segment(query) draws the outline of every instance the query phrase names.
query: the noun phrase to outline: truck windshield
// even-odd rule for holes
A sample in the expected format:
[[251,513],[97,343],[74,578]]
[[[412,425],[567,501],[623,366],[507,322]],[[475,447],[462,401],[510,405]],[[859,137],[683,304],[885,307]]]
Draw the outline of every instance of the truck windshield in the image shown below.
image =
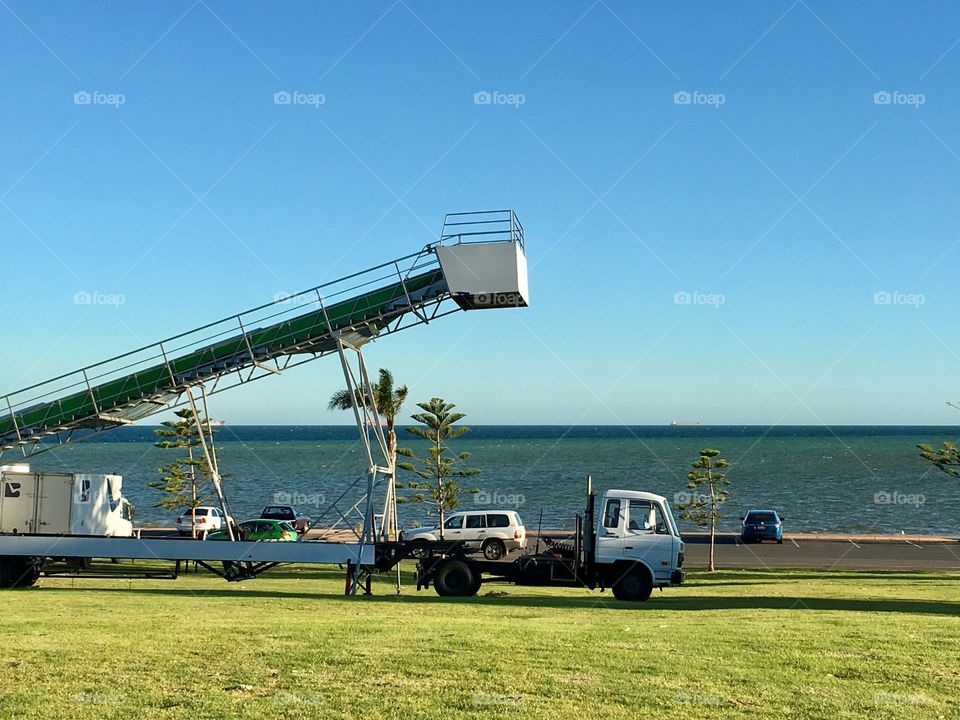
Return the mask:
[[665,514],[668,520],[670,527],[670,531],[675,537],[680,537],[678,525],[675,519],[669,502],[664,503]]
[[661,504],[655,501],[631,499],[629,503],[629,511],[628,532],[653,532],[657,534],[668,534],[672,532],[667,525]]

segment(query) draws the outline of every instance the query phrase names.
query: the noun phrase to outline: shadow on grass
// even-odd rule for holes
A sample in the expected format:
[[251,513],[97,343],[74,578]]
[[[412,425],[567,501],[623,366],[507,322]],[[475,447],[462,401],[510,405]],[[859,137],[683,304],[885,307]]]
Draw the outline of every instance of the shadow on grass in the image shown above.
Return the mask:
[[[451,598],[438,597],[431,589],[416,593],[408,587],[402,595],[384,594],[346,598],[343,594],[251,590],[247,588],[191,590],[184,588],[129,588],[114,589],[92,588],[86,591],[167,597],[188,596],[196,598],[257,598],[277,600],[320,600],[383,604],[461,605],[465,607],[486,606],[513,608],[595,609],[629,611],[645,610],[698,611],[771,610],[866,612],[960,616],[960,602],[936,601],[908,599],[863,599],[762,596],[728,597],[682,597],[656,594],[647,603],[630,603],[617,601],[609,592],[566,597],[508,595],[495,597]],[[45,587],[42,592],[76,592],[76,588]]]
[[684,587],[700,587],[726,585],[779,583],[814,580],[828,582],[865,582],[878,580],[920,582],[960,582],[960,572],[930,572],[926,571],[878,570],[865,571],[861,570],[826,570],[811,572],[772,569],[768,570],[720,570],[714,573],[708,573],[704,570],[697,569],[687,577]]

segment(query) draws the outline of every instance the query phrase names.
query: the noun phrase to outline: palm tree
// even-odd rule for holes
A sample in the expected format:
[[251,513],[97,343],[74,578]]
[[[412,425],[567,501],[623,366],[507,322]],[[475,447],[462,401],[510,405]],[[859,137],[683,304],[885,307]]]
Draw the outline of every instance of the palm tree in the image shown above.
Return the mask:
[[[393,375],[389,370],[383,368],[379,369],[379,379],[377,383],[373,384],[371,390],[378,415],[386,421],[387,437],[389,456],[392,468],[396,466],[397,448],[397,438],[395,428],[396,419],[400,413],[408,394],[408,389],[405,385],[396,387]],[[342,389],[333,394],[328,404],[328,410],[348,410],[353,408],[353,402],[350,391],[346,389]],[[369,400],[360,389],[356,389],[355,394],[358,405],[369,407]]]

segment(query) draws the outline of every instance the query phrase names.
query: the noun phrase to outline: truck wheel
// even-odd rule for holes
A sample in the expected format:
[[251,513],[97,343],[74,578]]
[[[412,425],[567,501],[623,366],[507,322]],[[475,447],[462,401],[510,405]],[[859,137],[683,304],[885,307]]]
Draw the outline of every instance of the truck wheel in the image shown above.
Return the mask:
[[40,569],[38,565],[24,558],[22,568],[18,578],[15,579],[15,587],[30,587],[35,585],[40,576]]
[[39,566],[25,558],[8,556],[0,559],[0,588],[30,587],[35,584],[40,575]]
[[433,584],[438,595],[448,597],[468,597],[476,594],[480,586],[479,578],[475,576],[470,567],[462,561],[456,560],[450,560],[441,564],[434,577]]
[[498,539],[489,539],[484,542],[481,548],[484,556],[487,560],[495,561],[501,559],[506,553],[506,549],[504,543]]
[[651,595],[653,584],[649,571],[641,567],[636,567],[628,571],[615,582],[612,588],[614,596],[620,601],[646,601]]

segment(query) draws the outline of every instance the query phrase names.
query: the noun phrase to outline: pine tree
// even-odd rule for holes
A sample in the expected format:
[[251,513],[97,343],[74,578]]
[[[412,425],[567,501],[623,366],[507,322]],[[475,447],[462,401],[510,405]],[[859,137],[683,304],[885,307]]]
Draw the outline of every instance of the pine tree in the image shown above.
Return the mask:
[[[177,420],[163,422],[162,427],[154,430],[155,435],[164,439],[155,443],[155,447],[167,449],[186,449],[186,456],[175,459],[166,465],[156,469],[160,476],[160,480],[148,482],[148,486],[160,490],[165,496],[154,506],[169,510],[191,510],[191,537],[197,537],[196,518],[193,511],[209,499],[208,486],[210,475],[205,459],[194,457],[193,448],[201,445],[200,434],[195,422],[192,410],[184,408],[175,412]],[[214,431],[206,418],[201,418],[201,424],[205,428],[204,432],[211,435]]]
[[417,475],[422,481],[408,481],[406,488],[416,491],[411,495],[399,498],[397,502],[426,502],[432,505],[439,516],[439,532],[442,540],[445,513],[458,508],[461,491],[458,479],[479,474],[480,470],[475,468],[464,468],[459,465],[472,455],[468,452],[452,453],[445,443],[469,432],[469,427],[454,425],[466,415],[452,410],[457,406],[440,398],[433,398],[428,402],[417,404],[424,412],[410,416],[424,427],[408,427],[407,431],[415,436],[426,440],[430,443],[425,457],[419,459],[410,448],[398,448],[398,454],[415,462],[399,462],[397,467]]
[[[677,504],[683,519],[691,520],[700,527],[708,527],[710,532],[709,545],[708,571],[715,571],[715,542],[716,530],[722,517],[721,506],[728,498],[730,491],[726,488],[730,483],[725,474],[717,469],[729,467],[729,463],[719,456],[721,451],[714,449],[704,449],[700,451],[698,460],[692,464],[693,469],[688,474],[687,488],[693,491],[689,502]],[[710,493],[698,492],[702,487]]]

